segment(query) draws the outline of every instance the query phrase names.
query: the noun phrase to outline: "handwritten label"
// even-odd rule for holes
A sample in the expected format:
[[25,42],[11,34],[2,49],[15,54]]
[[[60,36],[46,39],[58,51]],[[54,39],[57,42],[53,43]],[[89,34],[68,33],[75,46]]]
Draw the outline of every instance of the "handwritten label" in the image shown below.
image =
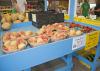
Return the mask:
[[86,47],[83,49],[87,50],[96,46],[97,44],[98,46],[99,38],[99,31],[95,31],[95,32],[90,33],[86,35]]
[[78,36],[74,38],[73,37],[73,41],[72,50],[74,50],[85,46],[86,36],[87,35],[81,35],[83,36]]

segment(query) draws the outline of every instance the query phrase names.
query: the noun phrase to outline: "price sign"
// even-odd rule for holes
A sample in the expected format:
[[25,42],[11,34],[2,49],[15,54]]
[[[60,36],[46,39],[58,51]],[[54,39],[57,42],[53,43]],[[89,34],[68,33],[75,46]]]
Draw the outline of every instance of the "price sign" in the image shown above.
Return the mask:
[[86,36],[87,35],[81,35],[83,36],[78,36],[74,38],[73,37],[73,41],[72,50],[74,50],[85,46]]
[[36,22],[36,14],[32,14],[32,21]]
[[91,48],[96,46],[98,44],[99,40],[99,31],[95,31],[95,32],[90,33],[86,35],[86,47],[83,49],[87,50]]

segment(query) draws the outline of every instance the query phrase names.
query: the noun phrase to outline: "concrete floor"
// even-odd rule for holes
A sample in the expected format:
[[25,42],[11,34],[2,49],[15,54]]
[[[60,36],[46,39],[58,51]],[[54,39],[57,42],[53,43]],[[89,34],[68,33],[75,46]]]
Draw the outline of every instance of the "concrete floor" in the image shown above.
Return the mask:
[[[56,59],[56,60],[51,61],[41,65],[37,66],[33,68],[32,67],[32,71],[55,71],[55,69],[60,68],[58,67],[63,67],[67,64],[63,63],[65,62],[60,59]],[[75,58],[74,63],[75,63],[74,67],[72,71],[90,71],[87,67],[82,64],[77,60]],[[100,67],[98,68],[97,69],[96,71],[100,71]],[[61,70],[56,70],[56,71],[60,71]],[[67,70],[62,70],[65,71]]]

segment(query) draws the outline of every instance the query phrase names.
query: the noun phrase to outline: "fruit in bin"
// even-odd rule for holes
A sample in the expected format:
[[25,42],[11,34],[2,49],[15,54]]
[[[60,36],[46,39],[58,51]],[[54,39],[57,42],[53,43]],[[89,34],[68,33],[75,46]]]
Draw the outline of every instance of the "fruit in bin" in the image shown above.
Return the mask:
[[55,34],[51,36],[51,41],[56,41],[64,39],[68,36],[67,32],[58,31],[54,33]]
[[[34,43],[33,40],[34,39],[29,37],[34,36],[32,35],[36,34],[30,31],[25,31],[27,32],[22,31],[20,32],[8,32],[4,34],[3,39],[3,50],[6,54],[7,53],[18,51],[24,49],[27,45],[27,41],[25,39],[27,37],[30,38],[30,42],[29,40],[28,42],[32,45],[33,45],[33,43],[35,46],[38,45],[41,43],[36,44],[38,43],[35,44]],[[23,36],[23,37],[22,38],[22,36]],[[36,39],[36,41],[37,41],[37,40]]]
[[27,44],[21,43],[18,45],[18,50],[19,50],[23,49],[26,45]]
[[49,30],[48,32],[47,30],[45,34],[49,37],[51,37],[54,33],[56,31],[53,31]]
[[17,46],[17,41],[15,40],[11,40],[10,45],[13,46]]
[[19,33],[18,31],[19,37],[25,38],[23,39],[28,39],[29,37],[34,36],[37,34],[31,31],[20,31]]
[[9,53],[9,52],[13,52],[17,50],[17,41],[15,40],[11,40],[13,41],[8,41],[4,43],[4,47],[3,48],[4,52]]
[[17,46],[17,50],[20,50],[26,47],[27,45],[27,41],[22,38],[18,38],[17,40],[13,41],[12,40],[12,44],[15,44]]
[[49,42],[49,40],[48,35],[47,37],[44,33],[43,35],[38,35],[36,39],[36,45],[38,45],[45,44]]
[[18,50],[20,50],[26,47],[27,45],[27,41],[22,38],[18,38],[17,40]]
[[33,47],[36,46],[37,41],[36,37],[31,37],[28,39],[28,43]]
[[36,33],[31,31],[25,31],[25,38],[28,39],[28,38],[36,35]]
[[11,24],[8,22],[6,22],[2,24],[2,29],[7,30],[9,30],[11,28]]
[[70,28],[72,28],[76,27],[76,24],[72,23],[70,24]]
[[6,52],[10,50],[8,48],[3,46],[3,51]]
[[88,33],[92,31],[93,31],[93,29],[89,27],[84,26],[82,30],[83,32]]
[[69,33],[69,37],[70,35],[71,37],[76,35],[76,30],[74,29],[70,29]]
[[76,24],[76,27],[81,27],[81,25],[80,24]]
[[39,36],[31,37],[28,39],[28,43],[33,47],[35,47],[35,46],[43,44],[48,43],[49,39],[46,35],[37,35]]
[[48,43],[49,39],[47,35],[43,34],[45,35],[38,35],[37,39],[37,43],[41,42],[40,43],[42,42],[40,41],[44,41],[41,43]]
[[[31,31],[25,31],[25,35],[30,36],[34,35],[33,34],[33,32]],[[34,34],[35,34],[35,33],[34,32]]]
[[76,35],[81,35],[82,34],[81,30],[77,30],[76,33]]
[[66,31],[70,29],[66,26],[62,25],[63,26],[59,25],[57,29],[61,31]]
[[3,45],[6,47],[9,46],[11,41],[9,40],[7,41],[5,41]]
[[65,26],[62,24],[60,24],[56,27],[61,28]]
[[44,24],[41,29],[36,33],[41,34],[45,33],[46,29],[46,26]]
[[9,53],[17,51],[17,47],[15,46],[6,46],[8,47],[3,47],[3,51],[6,53]]
[[67,27],[65,27],[67,31],[69,31],[69,27],[65,26]]
[[18,38],[19,36],[20,35],[15,32],[8,32],[4,34],[3,38],[3,42],[5,42],[9,40],[14,40]]
[[44,42],[42,38],[40,37],[38,37],[37,40],[37,45],[43,44]]
[[27,39],[27,38],[24,31],[20,31],[19,33],[18,31],[19,37],[26,39]]
[[16,33],[18,32],[11,32],[10,36],[10,40],[14,40],[18,38],[19,36],[20,35]]
[[3,42],[5,42],[9,40],[10,40],[10,33],[8,32],[4,34],[3,38]]

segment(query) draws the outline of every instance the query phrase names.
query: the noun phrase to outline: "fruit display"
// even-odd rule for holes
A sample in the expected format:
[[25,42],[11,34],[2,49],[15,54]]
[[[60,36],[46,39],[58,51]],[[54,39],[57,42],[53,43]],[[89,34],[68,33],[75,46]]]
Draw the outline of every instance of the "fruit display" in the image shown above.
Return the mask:
[[37,35],[35,34],[37,33],[30,31],[21,31],[17,32],[6,32],[3,37],[3,42],[5,42],[11,40],[16,40],[18,38],[28,39],[29,37]]
[[22,38],[19,38],[15,40],[9,40],[5,42],[4,41],[3,47],[3,51],[6,53],[14,52],[20,50],[24,49],[27,45],[27,41]]
[[44,26],[42,26],[42,27],[38,33],[39,34],[45,34],[52,40],[50,41],[55,41],[66,38],[67,36],[68,38],[68,33],[69,29],[66,25],[65,27],[65,23],[55,23],[55,24]]
[[[8,14],[3,14],[2,17],[1,21],[2,25],[2,29],[5,30],[7,30],[11,28],[12,23],[17,23],[15,24],[23,22],[28,22],[29,20],[24,13],[15,13],[11,14],[7,13]],[[6,25],[6,26],[5,27],[5,25]]]
[[32,36],[36,35],[37,34],[31,31],[21,31],[19,32],[8,32],[4,34],[3,39],[3,51],[6,53],[8,53],[21,50],[25,48],[26,47],[28,43],[27,44],[27,39]]
[[33,47],[37,46],[38,45],[45,44],[49,42],[49,37],[48,37],[45,35],[37,35],[39,36],[31,37],[28,39],[28,43]]
[[25,19],[28,19],[26,15],[24,14],[26,13],[14,13],[10,14],[12,13],[6,13],[8,14],[4,14],[3,13],[2,18],[1,22],[3,23],[6,22],[17,23],[14,21],[19,20],[21,21],[19,22],[24,22]]
[[16,51],[21,50],[27,46],[28,44],[32,47],[39,46],[37,45],[47,44],[47,43],[56,41],[61,40],[68,38],[77,36],[81,35],[85,33],[89,33],[95,30],[96,29],[93,29],[90,27],[83,26],[78,24],[71,23],[67,23],[63,22],[61,23],[56,23],[49,25],[43,25],[42,28],[40,28],[37,32],[27,31],[10,32],[6,32],[3,36],[3,51],[7,53],[8,52],[12,52]]
[[11,27],[11,23],[7,22],[6,22],[2,24],[2,28],[5,30],[9,30]]

